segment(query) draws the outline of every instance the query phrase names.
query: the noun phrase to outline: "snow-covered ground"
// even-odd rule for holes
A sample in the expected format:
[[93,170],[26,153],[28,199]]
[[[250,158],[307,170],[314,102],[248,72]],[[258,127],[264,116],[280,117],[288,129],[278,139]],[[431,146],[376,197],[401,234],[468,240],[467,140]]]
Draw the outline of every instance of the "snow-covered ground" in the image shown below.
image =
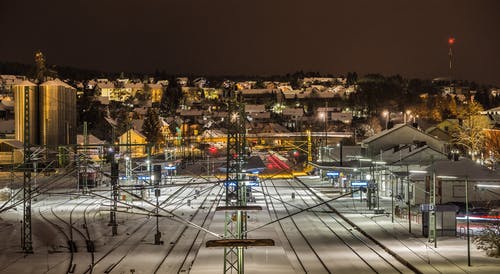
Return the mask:
[[[225,211],[215,211],[216,205],[223,205],[222,185],[217,183],[215,178],[207,179],[183,177],[171,185],[164,186],[158,202],[163,205],[158,217],[162,244],[155,246],[156,220],[154,213],[155,198],[153,194],[144,201],[122,201],[117,209],[118,235],[112,237],[109,222],[109,190],[97,191],[95,196],[83,195],[42,195],[33,204],[33,234],[34,254],[25,255],[21,251],[21,234],[22,206],[1,213],[0,230],[1,243],[0,260],[0,273],[66,273],[69,269],[79,273],[112,273],[223,273],[223,248],[207,248],[204,243],[224,233]],[[413,273],[390,254],[396,254],[423,273],[500,273],[500,260],[488,257],[471,245],[471,267],[467,266],[466,240],[454,237],[439,237],[437,248],[420,235],[419,224],[412,224],[412,234],[408,233],[406,220],[396,219],[392,224],[390,216],[373,214],[357,199],[346,197],[328,203],[345,216],[351,224],[335,215],[331,209],[325,206],[315,207],[290,217],[286,216],[337,196],[321,188],[312,188],[315,194],[295,181],[281,180],[266,180],[254,190],[255,204],[262,206],[263,210],[248,212],[249,218],[247,224],[248,238],[267,238],[275,240],[275,246],[245,248],[245,273],[347,273],[351,272],[366,273]],[[71,263],[67,237],[72,238],[78,248]],[[310,177],[302,179],[307,185],[316,186],[320,178]],[[87,242],[89,238],[95,245],[95,252],[87,252]],[[352,224],[377,241],[378,246],[360,232]],[[382,207],[390,208],[390,201],[382,200]],[[73,229],[69,228],[70,216]],[[390,252],[384,251],[382,247],[388,248]]]

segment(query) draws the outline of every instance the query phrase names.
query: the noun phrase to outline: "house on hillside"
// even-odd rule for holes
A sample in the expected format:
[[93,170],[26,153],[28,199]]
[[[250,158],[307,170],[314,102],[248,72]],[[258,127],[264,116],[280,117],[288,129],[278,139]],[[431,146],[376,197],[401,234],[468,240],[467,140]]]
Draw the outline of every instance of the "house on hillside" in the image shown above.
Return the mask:
[[252,104],[266,104],[270,105],[277,101],[277,97],[276,97],[279,92],[277,89],[272,89],[269,88],[265,89],[244,89],[240,91],[242,96],[245,103]]
[[[138,131],[134,129],[130,129],[119,137],[120,151],[121,154],[126,153],[127,149],[127,144],[130,144],[131,157],[135,158],[136,157],[141,157],[145,156],[146,152],[146,148],[147,142],[146,138],[143,134]],[[128,138],[130,135],[130,143],[128,143]]]
[[500,106],[493,108],[481,112],[481,114],[485,115],[487,116],[489,120],[491,125],[495,128],[500,128]]
[[77,153],[81,155],[87,155],[90,159],[94,161],[98,161],[99,157],[103,156],[104,150],[103,152],[104,148],[105,141],[101,140],[95,136],[91,134],[90,133],[87,137],[87,143],[88,147],[85,147],[85,140],[84,135],[78,134],[77,137],[77,143],[80,147],[77,147]]
[[286,107],[288,108],[283,109],[282,114],[283,120],[285,121],[285,125],[286,127],[295,131],[300,130],[300,122],[301,120],[304,116],[304,112],[303,108],[292,108]]

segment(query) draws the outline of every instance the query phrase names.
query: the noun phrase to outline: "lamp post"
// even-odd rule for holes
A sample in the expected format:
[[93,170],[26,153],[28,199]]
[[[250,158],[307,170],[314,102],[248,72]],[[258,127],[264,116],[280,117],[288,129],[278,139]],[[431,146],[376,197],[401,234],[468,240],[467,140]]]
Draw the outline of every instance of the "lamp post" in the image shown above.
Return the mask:
[[325,141],[325,145],[322,151],[320,147],[320,153],[322,153],[320,158],[323,163],[325,160],[325,155],[327,150],[326,148],[328,144],[327,137],[328,139],[327,128],[327,112],[325,108],[325,111],[319,114],[320,118],[323,118],[324,126]]
[[430,216],[429,229],[433,228],[432,229],[432,233],[429,233],[429,240],[432,240],[434,243],[434,247],[437,248],[437,241],[436,220],[436,176],[435,171],[433,171],[432,180],[432,193],[431,197],[432,201],[431,202],[432,208],[430,208],[430,213],[429,211]]
[[342,166],[343,166],[343,150],[342,139],[337,145],[339,148],[339,165]]
[[467,252],[468,264],[469,268],[471,266],[470,249],[470,231],[469,233],[470,225],[469,213],[468,196],[468,178],[466,175],[465,180],[465,189],[466,215],[467,233]]
[[395,204],[394,199],[394,177],[391,173],[390,179],[391,177],[391,222],[394,223]]
[[[375,164],[374,173],[374,179],[376,180],[375,175],[377,175],[378,181],[376,181],[376,199],[377,210],[381,209],[380,208],[380,189],[382,185],[382,174],[383,166],[387,163],[384,161],[374,161],[373,163]],[[384,181],[384,190],[386,189],[385,182],[385,178]],[[381,168],[379,170],[379,164]]]
[[408,216],[408,225],[409,233],[411,233],[411,212],[410,195],[410,186],[409,173],[409,169],[408,165],[406,165],[407,173],[406,171],[407,177],[407,198]]
[[388,123],[390,116],[390,112],[386,110],[385,111],[384,110],[382,114],[386,119],[385,124],[385,128],[387,131],[388,127]]

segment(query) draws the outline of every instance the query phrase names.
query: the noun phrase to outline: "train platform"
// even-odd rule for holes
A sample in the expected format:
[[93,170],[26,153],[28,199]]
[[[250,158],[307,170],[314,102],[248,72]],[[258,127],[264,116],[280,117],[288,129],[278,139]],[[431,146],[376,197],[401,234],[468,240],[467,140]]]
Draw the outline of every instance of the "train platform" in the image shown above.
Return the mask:
[[[381,198],[378,210],[370,209],[366,206],[366,201],[362,201],[358,198],[346,197],[334,201],[329,204],[340,213],[364,234],[371,238],[390,253],[400,258],[399,260],[415,267],[415,273],[500,273],[500,259],[487,256],[485,251],[478,250],[471,236],[470,243],[470,266],[468,265],[467,238],[463,236],[438,236],[436,243],[430,242],[422,233],[422,224],[415,218],[410,224],[407,219],[397,217],[393,219],[391,215],[392,209],[392,202],[390,198]],[[318,193],[326,200],[334,196],[323,190],[326,188],[316,188]],[[311,186],[318,186],[316,183]]]

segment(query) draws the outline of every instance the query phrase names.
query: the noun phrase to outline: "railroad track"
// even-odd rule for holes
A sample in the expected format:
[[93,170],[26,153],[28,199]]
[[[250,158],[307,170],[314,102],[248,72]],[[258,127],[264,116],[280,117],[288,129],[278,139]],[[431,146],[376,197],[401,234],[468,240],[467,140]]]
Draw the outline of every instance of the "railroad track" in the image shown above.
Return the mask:
[[[89,273],[92,271],[97,269],[98,273],[111,273],[119,264],[123,262],[126,257],[137,248],[137,246],[143,242],[147,237],[151,235],[151,231],[156,227],[152,225],[146,229],[146,233],[141,236],[138,240],[136,239],[133,244],[122,250],[125,243],[129,243],[134,236],[135,238],[137,233],[145,228],[145,226],[153,219],[149,216],[145,216],[147,217],[143,220],[129,232],[126,232],[125,236],[117,242],[96,260],[92,268],[87,270],[83,273]],[[173,193],[167,200],[171,199],[179,194],[183,191],[184,187],[182,186],[178,190]],[[109,263],[107,267],[102,265],[105,263]],[[110,258],[113,254],[116,258]],[[113,261],[110,263],[106,261]]]
[[[57,213],[55,209],[68,203],[74,200],[66,200],[50,207],[50,212],[62,225],[58,224],[53,220],[45,215],[39,207],[39,214],[44,221],[48,223],[56,229],[64,238],[66,240],[67,246],[63,247],[68,248],[70,256],[66,273],[75,273],[76,266],[75,259],[75,254],[77,251],[77,246],[74,240],[73,235],[73,230],[76,231],[85,242],[88,240],[81,230],[74,226],[72,218],[74,211],[84,203],[92,199],[86,198],[73,206],[69,212],[69,221],[67,221]],[[57,266],[57,264],[53,267],[48,269],[47,272],[49,272]],[[92,263],[92,254],[91,256],[91,265]]]
[[[311,242],[302,231],[293,217],[292,217],[279,221],[278,223],[284,236],[292,249],[294,256],[301,266],[303,272],[308,273],[331,273],[328,267],[316,250]],[[286,203],[282,203],[280,206],[285,210],[284,214],[279,214],[279,209],[271,197],[276,195],[279,200],[283,201],[282,196],[277,190],[272,179],[267,179],[262,184],[263,191],[266,195],[266,200],[270,202],[266,202],[269,208],[272,208],[275,219],[292,214]],[[269,192],[269,183],[273,187],[274,193]],[[314,256],[310,256],[311,252]]]
[[[174,273],[188,272],[195,258],[196,253],[201,243],[199,238],[201,234],[201,230],[188,229],[190,228],[186,224],[180,232],[172,242],[174,243],[156,267],[153,273],[172,273],[172,270],[176,269]],[[213,199],[208,207],[208,212],[204,215],[200,215],[201,210],[204,209],[208,199],[211,195],[212,191],[216,190],[215,196],[219,197],[223,190],[219,185],[215,187],[210,187],[198,193],[203,196],[203,192],[207,192],[203,200],[196,210],[189,219],[190,222],[194,222],[197,217],[201,218],[201,227],[206,227],[211,220],[208,216],[212,216],[215,211],[215,207],[221,200]],[[178,267],[173,266],[178,262],[171,262],[167,264],[166,263],[168,257],[171,253],[179,244],[186,245],[186,243],[189,247]],[[192,239],[188,244],[187,239],[188,239]],[[177,257],[175,260],[179,261]],[[179,247],[181,250],[183,247]]]
[[[137,265],[132,262],[137,258],[131,255],[141,253],[140,249],[144,247],[145,239],[153,234],[152,232],[156,229],[156,225],[149,221],[153,219],[148,217],[137,227],[123,239],[117,243],[101,257],[96,261],[95,268],[96,272],[101,271],[98,273],[112,273],[116,271],[121,271],[129,265]],[[159,204],[160,208],[161,209],[169,207],[169,211],[172,212],[178,210],[182,204],[186,205],[186,199],[183,197],[191,197],[194,195],[202,195],[204,194],[184,185],[179,185],[181,186]],[[170,254],[179,241],[177,240],[172,240],[173,244],[168,245],[166,252],[158,264],[154,269],[159,269],[162,264]],[[160,223],[161,227],[167,226],[165,218],[161,218]],[[184,226],[183,232],[176,237],[178,238],[182,237],[187,228]],[[139,237],[136,235],[139,231],[146,232]],[[210,193],[209,190],[205,195],[205,202]],[[157,249],[162,249],[163,245],[159,245]],[[123,247],[126,242],[129,246],[127,247]],[[191,219],[192,219],[198,214],[193,214]],[[147,271],[146,269],[141,269],[141,271]],[[150,210],[153,212],[154,208]],[[147,247],[146,248],[151,249],[151,247]],[[167,234],[171,238],[173,237]]]
[[[414,271],[394,258],[382,248],[378,246],[333,212],[327,205],[311,209],[304,213],[290,217],[288,222],[284,222],[289,218],[279,221],[281,228],[290,246],[296,246],[292,250],[304,273],[328,273],[347,270],[344,263],[334,264],[338,259],[327,250],[334,249],[338,251],[342,250],[343,259],[349,258],[352,262],[351,270],[366,273],[413,273]],[[312,207],[324,201],[314,196],[314,192],[305,185],[299,185],[292,180],[279,180],[280,184],[273,180],[266,180],[263,186],[268,195],[276,195],[274,199],[269,199],[270,209],[274,210],[276,219],[299,211],[304,208]],[[291,200],[292,192],[285,192],[286,188],[292,190],[296,197]],[[281,200],[278,207],[273,200]],[[275,212],[281,209],[284,211],[281,215]]]
[[[404,265],[400,263],[384,250],[360,233],[336,214],[331,212],[325,213],[318,213],[319,210],[312,210],[310,211],[321,223],[360,260],[374,273],[409,273],[414,272]],[[306,187],[296,191],[298,197],[306,207],[323,202],[313,195],[313,190],[308,188]],[[297,186],[295,182],[288,179],[286,181],[291,188]],[[328,206],[322,207],[328,212]]]

